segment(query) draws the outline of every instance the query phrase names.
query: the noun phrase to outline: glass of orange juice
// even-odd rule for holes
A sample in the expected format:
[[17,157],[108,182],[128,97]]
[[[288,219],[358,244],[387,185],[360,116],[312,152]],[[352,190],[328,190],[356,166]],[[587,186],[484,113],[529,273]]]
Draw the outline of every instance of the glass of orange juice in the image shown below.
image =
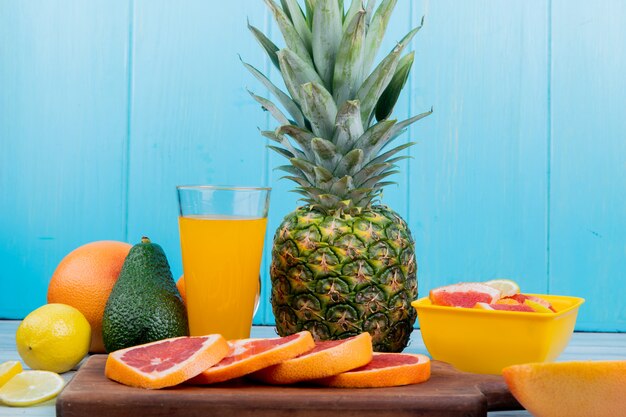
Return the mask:
[[190,334],[194,336],[218,333],[229,339],[249,338],[256,302],[259,292],[259,274],[265,236],[271,188],[249,187],[194,186],[178,186],[179,216],[179,227]]

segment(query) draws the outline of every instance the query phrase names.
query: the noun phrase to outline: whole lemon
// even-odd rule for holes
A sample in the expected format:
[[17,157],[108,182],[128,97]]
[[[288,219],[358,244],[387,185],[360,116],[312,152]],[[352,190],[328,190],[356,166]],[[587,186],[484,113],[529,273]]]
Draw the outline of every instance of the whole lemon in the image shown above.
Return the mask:
[[75,308],[64,304],[47,304],[29,313],[19,326],[16,333],[16,342],[18,353],[27,365],[33,369],[62,373],[70,370],[84,358],[88,351],[91,340],[91,331],[90,324],[81,312]]

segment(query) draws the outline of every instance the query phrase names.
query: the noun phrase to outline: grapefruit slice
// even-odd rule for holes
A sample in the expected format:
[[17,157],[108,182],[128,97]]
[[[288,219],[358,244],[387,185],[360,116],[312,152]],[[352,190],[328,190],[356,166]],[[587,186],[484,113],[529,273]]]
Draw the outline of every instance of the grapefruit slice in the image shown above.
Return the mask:
[[503,370],[503,376],[513,395],[533,416],[542,417],[596,417],[623,416],[626,409],[626,361],[578,361],[547,363],[536,363],[510,366]]
[[347,339],[317,342],[314,348],[295,358],[260,370],[251,374],[252,378],[269,384],[289,384],[307,380],[318,379],[336,375],[365,365],[372,360],[373,352],[370,334],[366,332]]
[[266,367],[278,364],[286,360],[294,358],[314,348],[315,343],[310,332],[305,331],[285,337],[269,339],[245,339],[229,342],[232,349],[231,354],[223,359],[217,364],[205,370],[197,376],[187,382],[193,384],[208,384],[221,382],[246,375]]
[[525,312],[536,312],[529,306],[517,303],[515,304],[504,304],[500,303],[490,304],[479,302],[473,308],[488,310],[510,311]]
[[396,386],[415,384],[423,382],[430,378],[430,360],[427,356],[419,354],[387,353],[374,353],[371,362],[361,367],[333,376],[313,381],[315,383],[330,387],[357,388],[389,387]]
[[501,296],[500,290],[481,283],[459,283],[437,288],[430,291],[429,297],[433,305],[460,307],[473,308],[477,302],[483,302],[489,304],[495,303]]
[[182,337],[172,338],[119,350],[109,354],[105,367],[105,375],[109,378],[126,385],[150,389],[157,389],[177,385],[199,374],[204,370],[217,363],[230,353],[230,347],[225,339],[220,335],[215,334],[206,336],[194,337]]

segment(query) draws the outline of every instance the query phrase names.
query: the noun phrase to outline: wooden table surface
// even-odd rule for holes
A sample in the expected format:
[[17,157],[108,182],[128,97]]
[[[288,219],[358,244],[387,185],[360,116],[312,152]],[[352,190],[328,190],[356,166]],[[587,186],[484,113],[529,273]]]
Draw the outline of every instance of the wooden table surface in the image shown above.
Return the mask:
[[[583,359],[605,360],[626,359],[626,333],[575,333],[563,354],[559,357],[559,361]],[[15,348],[15,332],[20,321],[0,321],[0,363],[9,360],[21,360]],[[15,408],[0,406],[0,417],[32,416],[47,417],[55,416],[55,404],[54,399],[37,406],[22,408]],[[415,330],[411,339],[411,343],[405,352],[428,354],[423,344],[419,330]],[[252,331],[252,337],[276,337],[273,327],[254,327]],[[513,411],[509,412],[490,412],[489,417],[515,417],[532,416],[527,411]],[[62,375],[68,382],[72,377],[74,372],[68,372]]]

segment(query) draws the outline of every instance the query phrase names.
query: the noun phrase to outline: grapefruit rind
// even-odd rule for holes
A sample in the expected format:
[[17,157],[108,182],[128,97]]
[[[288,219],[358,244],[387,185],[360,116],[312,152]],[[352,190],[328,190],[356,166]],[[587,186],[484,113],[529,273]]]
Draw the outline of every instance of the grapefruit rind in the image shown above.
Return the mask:
[[315,348],[300,356],[260,370],[249,375],[254,379],[268,384],[281,385],[329,377],[366,365],[372,360],[373,353],[371,335],[366,332],[344,340],[318,342]]
[[[287,337],[270,339],[243,339],[229,342],[232,349],[231,354],[215,365],[205,370],[187,382],[191,384],[209,384],[222,382],[249,374],[269,366],[275,365],[303,354],[315,347],[315,343],[310,332],[304,331]],[[273,347],[258,353],[251,352],[252,347],[249,345],[259,341],[272,343],[285,342],[285,343],[277,344]],[[222,366],[221,364],[237,356],[242,357],[241,359],[237,359],[233,362]]]
[[[420,354],[388,353],[374,353],[370,363],[362,367],[333,376],[313,381],[311,382],[328,387],[349,388],[366,388],[389,387],[415,384],[427,381],[430,377],[431,371],[431,365],[430,360],[427,356]],[[383,362],[396,362],[396,364],[389,365]]]
[[[158,389],[176,385],[196,376],[206,369],[220,361],[230,353],[231,349],[226,340],[220,335],[215,334],[206,336],[192,337],[181,337],[171,338],[123,349],[110,353],[107,359],[105,367],[105,374],[108,378],[126,385],[149,389]],[[136,366],[129,365],[126,361],[126,353],[157,346],[162,343],[165,349],[185,339],[202,339],[201,346],[193,353],[179,363],[161,371],[155,370],[148,372],[143,371]],[[162,357],[151,356],[149,351],[143,359],[146,365],[157,365],[162,362]]]
[[513,396],[534,416],[565,416],[569,417],[580,416],[589,417],[622,416],[626,407],[626,360],[618,361],[576,361],[514,365],[503,369],[502,374]]

